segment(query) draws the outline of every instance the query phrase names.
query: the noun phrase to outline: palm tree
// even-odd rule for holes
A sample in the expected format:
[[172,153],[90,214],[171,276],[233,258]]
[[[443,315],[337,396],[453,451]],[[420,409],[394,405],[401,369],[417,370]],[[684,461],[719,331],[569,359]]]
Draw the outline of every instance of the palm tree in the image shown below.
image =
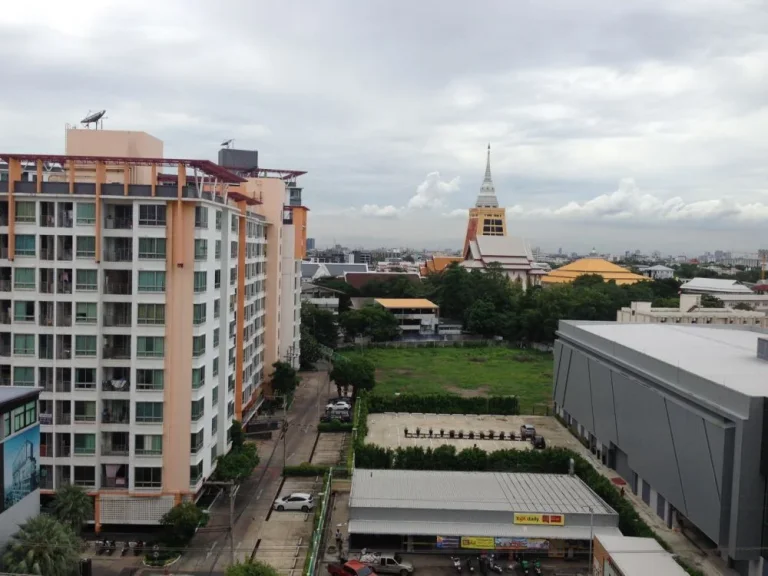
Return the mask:
[[46,515],[38,515],[20,526],[19,531],[12,536],[3,557],[5,571],[12,574],[29,574],[49,576],[71,576],[77,573],[79,565],[79,540],[69,526],[63,524],[53,517]]
[[60,487],[56,492],[53,504],[55,515],[62,523],[69,525],[76,534],[80,533],[83,524],[87,521],[93,519],[93,506],[92,499],[81,487],[71,484]]

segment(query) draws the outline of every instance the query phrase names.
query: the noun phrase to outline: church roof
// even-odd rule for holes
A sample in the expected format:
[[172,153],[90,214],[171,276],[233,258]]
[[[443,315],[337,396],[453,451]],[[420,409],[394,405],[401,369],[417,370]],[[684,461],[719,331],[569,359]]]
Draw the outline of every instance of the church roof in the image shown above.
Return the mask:
[[488,143],[486,168],[483,181],[476,202],[475,206],[479,208],[481,207],[496,208],[499,206],[498,200],[495,193],[495,188],[492,180],[490,164],[490,145]]
[[634,284],[641,281],[649,281],[647,277],[633,273],[627,269],[600,258],[582,258],[552,271],[542,278],[542,282],[551,284],[558,283],[568,283],[572,282],[579,276],[590,274],[594,274],[602,276],[605,281],[615,281],[617,285]]
[[429,259],[428,259],[420,269],[422,276],[425,276],[429,273],[438,273],[442,271],[454,262],[460,262],[464,259],[460,256],[433,256]]
[[511,258],[523,258],[530,261],[534,260],[527,244],[522,238],[513,236],[490,236],[478,235],[473,242],[472,256],[477,259],[481,258],[487,260],[494,257]]

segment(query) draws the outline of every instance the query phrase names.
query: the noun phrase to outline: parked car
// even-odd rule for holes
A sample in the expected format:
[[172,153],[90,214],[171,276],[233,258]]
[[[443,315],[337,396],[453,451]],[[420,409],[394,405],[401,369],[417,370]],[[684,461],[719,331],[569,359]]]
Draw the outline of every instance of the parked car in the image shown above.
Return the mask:
[[315,504],[312,494],[306,493],[293,493],[288,495],[280,497],[273,503],[273,509],[279,511],[298,511],[307,512],[313,509]]
[[520,431],[522,439],[526,439],[535,436],[536,432],[535,427],[530,424],[524,424],[520,426]]
[[319,418],[321,422],[330,422],[336,420],[343,423],[347,423],[352,422],[352,417],[348,411],[337,411],[333,412],[329,412]]
[[543,436],[539,435],[535,435],[531,437],[531,442],[534,448],[537,449],[544,449],[546,446],[545,440]]
[[344,564],[336,563],[332,563],[327,566],[327,570],[330,576],[374,576],[373,570],[367,565],[355,560],[350,560]]
[[378,574],[396,574],[400,576],[406,576],[414,571],[413,565],[409,562],[403,560],[400,554],[378,553],[369,553],[361,556],[359,561],[369,566]]
[[351,410],[351,403],[347,400],[338,400],[330,402],[326,405],[326,410],[347,410],[347,411]]

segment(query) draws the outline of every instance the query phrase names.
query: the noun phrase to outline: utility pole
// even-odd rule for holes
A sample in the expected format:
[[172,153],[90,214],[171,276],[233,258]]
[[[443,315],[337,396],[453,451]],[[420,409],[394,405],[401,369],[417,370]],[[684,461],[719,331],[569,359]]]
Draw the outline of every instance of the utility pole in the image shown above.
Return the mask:
[[234,531],[234,506],[236,495],[240,486],[233,481],[206,481],[205,485],[222,487],[228,489],[230,501],[229,504],[229,525],[230,547],[230,552],[231,564],[235,564],[235,554]]
[[288,428],[287,411],[287,397],[283,395],[283,411],[284,415],[283,430],[283,467],[285,470],[287,458],[287,432]]

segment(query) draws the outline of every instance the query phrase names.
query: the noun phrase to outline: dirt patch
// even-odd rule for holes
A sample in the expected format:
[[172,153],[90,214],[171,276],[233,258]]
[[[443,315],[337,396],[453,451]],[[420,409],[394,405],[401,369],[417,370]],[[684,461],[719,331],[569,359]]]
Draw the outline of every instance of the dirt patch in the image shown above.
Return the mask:
[[521,363],[528,362],[536,361],[538,359],[537,358],[531,355],[525,354],[518,354],[513,356],[513,360]]
[[468,360],[470,360],[470,362],[483,363],[487,361],[487,358],[485,357],[472,357]]
[[392,373],[399,375],[411,375],[415,372],[411,369],[395,369],[391,371],[394,372]]
[[453,386],[447,386],[446,391],[452,394],[455,394],[465,398],[478,397],[483,397],[488,396],[488,388],[484,386],[474,389],[466,389],[460,388]]

